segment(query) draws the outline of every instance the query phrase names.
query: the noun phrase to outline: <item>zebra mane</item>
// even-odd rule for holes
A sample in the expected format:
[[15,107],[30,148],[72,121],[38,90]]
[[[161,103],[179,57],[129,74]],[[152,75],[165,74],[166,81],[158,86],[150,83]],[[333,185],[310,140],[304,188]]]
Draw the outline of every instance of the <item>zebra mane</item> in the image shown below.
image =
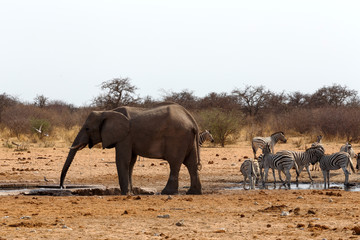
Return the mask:
[[270,135],[273,136],[280,133],[284,135],[284,132],[280,131],[276,132]]

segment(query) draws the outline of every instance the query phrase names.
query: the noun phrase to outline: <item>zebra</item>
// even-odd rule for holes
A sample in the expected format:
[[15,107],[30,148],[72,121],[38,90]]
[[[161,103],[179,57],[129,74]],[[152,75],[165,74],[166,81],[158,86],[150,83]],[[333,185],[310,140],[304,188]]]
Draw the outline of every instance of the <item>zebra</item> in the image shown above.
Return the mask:
[[358,153],[357,156],[357,160],[356,169],[359,170],[360,168],[360,153]]
[[342,146],[341,145],[340,152],[345,152],[349,153],[350,157],[350,161],[352,162],[352,159],[356,157],[355,151],[353,150],[352,145],[348,142],[346,142],[346,144]]
[[[323,139],[322,135],[318,135],[317,137],[317,141],[313,143],[312,143],[311,147],[319,146],[323,147],[322,142],[322,137]],[[317,163],[313,165],[311,171],[319,171],[320,167],[319,168],[319,164],[317,161]]]
[[249,185],[251,189],[255,189],[255,181],[256,183],[259,179],[260,174],[259,165],[258,161],[255,159],[246,159],[242,164],[240,168],[240,172],[243,174],[244,178],[244,184],[243,186],[245,190],[247,188],[245,187],[247,178],[249,178]]
[[270,137],[254,137],[252,140],[252,147],[254,155],[254,158],[256,158],[256,153],[258,149],[259,148],[263,148],[266,143],[269,143],[270,149],[271,147],[271,152],[274,153],[274,147],[275,145],[279,140],[285,143],[286,143],[287,139],[285,137],[283,132],[275,132],[277,133],[273,133]]
[[311,163],[315,164],[318,160],[322,171],[324,179],[324,188],[326,188],[326,184],[330,188],[330,170],[336,170],[342,168],[343,171],[345,176],[345,180],[344,185],[348,185],[349,172],[347,169],[347,165],[349,164],[354,174],[355,172],[352,162],[350,161],[350,157],[349,153],[345,152],[338,152],[330,155],[326,155],[322,152],[318,150],[318,153],[321,157]]
[[199,135],[199,141],[198,143],[200,147],[201,147],[203,143],[207,140],[211,141],[213,144],[214,140],[213,137],[209,130],[206,130],[202,132]]
[[284,182],[285,187],[287,184],[288,188],[290,188],[291,176],[290,171],[294,166],[296,170],[297,178],[299,175],[299,173],[297,164],[293,158],[287,155],[283,155],[273,154],[270,151],[270,144],[266,143],[262,150],[263,154],[261,167],[264,168],[265,175],[265,179],[264,180],[262,176],[263,183],[263,187],[267,181],[269,168],[272,168],[273,172],[274,182],[275,185],[276,181],[274,168],[275,169],[279,170],[279,178],[281,179],[280,171],[282,171],[286,176],[286,182]]
[[[318,156],[315,151],[316,149],[323,150],[323,149],[322,147],[321,149],[319,145],[308,149],[304,152],[295,151],[283,150],[276,153],[278,155],[283,155],[288,156],[294,159],[298,166],[298,174],[300,174],[304,168],[305,167],[309,177],[310,181],[313,182],[309,167],[311,163],[311,162],[315,162],[318,157]],[[298,175],[296,178],[296,182],[298,182]]]

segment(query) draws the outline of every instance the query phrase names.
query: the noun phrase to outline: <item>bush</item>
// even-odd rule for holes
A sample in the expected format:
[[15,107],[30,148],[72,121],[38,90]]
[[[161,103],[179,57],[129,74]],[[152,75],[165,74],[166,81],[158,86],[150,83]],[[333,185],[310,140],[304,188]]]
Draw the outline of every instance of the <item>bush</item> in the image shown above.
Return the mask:
[[238,134],[241,128],[243,121],[243,117],[240,112],[232,111],[226,111],[219,109],[212,109],[210,110],[206,110],[199,112],[198,117],[198,121],[202,129],[206,129],[210,130],[214,139],[215,143],[220,144],[223,148],[227,144],[234,143],[238,137]]

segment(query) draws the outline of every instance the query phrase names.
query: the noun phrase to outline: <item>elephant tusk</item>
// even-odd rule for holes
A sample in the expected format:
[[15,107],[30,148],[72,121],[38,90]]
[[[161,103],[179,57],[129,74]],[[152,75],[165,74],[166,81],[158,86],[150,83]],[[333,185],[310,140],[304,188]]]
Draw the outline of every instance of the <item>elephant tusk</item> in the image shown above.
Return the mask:
[[83,143],[82,143],[80,144],[79,144],[75,146],[70,147],[71,150],[78,149],[76,150],[80,150],[84,148],[87,144]]

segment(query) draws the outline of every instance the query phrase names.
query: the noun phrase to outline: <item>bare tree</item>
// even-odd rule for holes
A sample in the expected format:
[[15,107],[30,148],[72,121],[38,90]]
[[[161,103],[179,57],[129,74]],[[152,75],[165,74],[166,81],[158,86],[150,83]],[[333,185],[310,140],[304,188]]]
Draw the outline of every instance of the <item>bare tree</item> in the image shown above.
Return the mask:
[[357,98],[357,91],[355,90],[348,90],[347,86],[343,86],[336,84],[331,85],[333,86],[327,87],[323,87],[319,89],[313,94],[311,95],[309,104],[313,107],[323,107],[328,106],[337,107],[344,106],[350,103],[354,103],[354,101],[358,101]]
[[40,108],[44,108],[46,105],[48,101],[48,98],[43,95],[37,95],[34,99],[34,105],[40,107]]
[[236,97],[237,101],[244,113],[250,116],[254,116],[258,114],[260,110],[265,108],[270,92],[269,90],[266,90],[264,86],[256,86],[258,87],[250,86],[246,86],[244,90],[236,89],[232,91],[233,96]]
[[138,88],[131,84],[130,78],[114,78],[113,80],[106,81],[101,84],[101,89],[106,92],[97,97],[93,101],[93,105],[105,109],[111,109],[115,108],[119,106],[124,106],[137,103],[141,100],[135,93]]
[[192,109],[196,108],[197,104],[197,99],[194,95],[193,91],[190,91],[186,89],[180,92],[176,93],[178,92],[165,93],[165,96],[163,96],[163,100],[165,101],[169,101],[177,103],[188,109]]

